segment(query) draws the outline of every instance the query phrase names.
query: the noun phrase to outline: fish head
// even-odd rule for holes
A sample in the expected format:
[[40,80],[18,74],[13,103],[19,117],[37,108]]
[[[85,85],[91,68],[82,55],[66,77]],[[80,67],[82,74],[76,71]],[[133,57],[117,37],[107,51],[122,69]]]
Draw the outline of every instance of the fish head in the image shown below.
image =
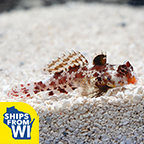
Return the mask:
[[108,85],[111,87],[116,87],[128,84],[136,84],[138,80],[138,79],[134,71],[134,69],[132,65],[131,65],[129,61],[124,62],[126,63],[117,66],[114,72],[112,72],[111,80]]

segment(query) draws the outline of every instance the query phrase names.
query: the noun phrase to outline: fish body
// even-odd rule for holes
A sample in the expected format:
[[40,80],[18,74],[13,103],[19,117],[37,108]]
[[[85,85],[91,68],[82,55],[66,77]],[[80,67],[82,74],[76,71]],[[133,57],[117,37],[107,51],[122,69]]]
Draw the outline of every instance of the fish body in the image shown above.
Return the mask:
[[59,57],[54,61],[47,65],[47,67],[43,70],[47,72],[51,75],[51,77],[45,80],[24,85],[22,84],[11,89],[8,93],[9,96],[19,96],[24,97],[24,96],[28,97],[43,91],[48,91],[48,95],[51,96],[55,95],[55,91],[56,92],[67,94],[71,91],[79,88],[79,87],[83,88],[84,91],[87,91],[87,96],[90,87],[94,90],[92,98],[93,97],[97,97],[108,91],[108,89],[109,89],[122,86],[128,84],[134,84],[138,81],[137,80],[135,73],[132,66],[129,61],[125,62],[124,64],[118,65],[113,64],[113,65],[106,62],[106,55],[102,54],[97,55],[93,60],[93,66],[89,68],[87,59],[79,52],[77,52],[73,51],[73,52],[66,55],[65,54],[61,57]]

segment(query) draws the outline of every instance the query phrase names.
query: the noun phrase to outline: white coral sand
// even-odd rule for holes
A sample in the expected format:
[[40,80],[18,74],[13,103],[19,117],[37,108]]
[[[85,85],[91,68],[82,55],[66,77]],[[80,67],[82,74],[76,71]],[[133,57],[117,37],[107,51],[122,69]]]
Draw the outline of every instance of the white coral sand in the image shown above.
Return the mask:
[[[144,8],[135,8],[123,5],[106,5],[94,3],[90,4],[76,3],[69,3],[61,6],[54,6],[47,8],[39,8],[26,11],[14,11],[10,13],[4,13],[0,15],[0,101],[23,101],[33,106],[39,115],[40,121],[40,143],[75,143],[80,144],[85,142],[88,143],[117,143],[124,144],[138,143],[142,144],[144,140],[144,65],[144,45],[143,41],[144,35],[144,20],[143,18]],[[82,97],[78,90],[68,95],[61,95],[58,97],[47,98],[46,93],[40,93],[33,96],[33,98],[19,99],[21,98],[16,99],[8,97],[5,92],[13,85],[36,81],[43,80],[49,77],[48,75],[44,75],[41,71],[46,64],[50,61],[63,53],[63,52],[73,50],[71,49],[82,52],[88,59],[91,64],[93,56],[94,56],[102,51],[107,52],[109,64],[110,63],[122,64],[124,61],[129,60],[133,66],[138,77],[138,83],[135,85],[130,85],[108,91],[105,95],[98,98],[92,98]]]

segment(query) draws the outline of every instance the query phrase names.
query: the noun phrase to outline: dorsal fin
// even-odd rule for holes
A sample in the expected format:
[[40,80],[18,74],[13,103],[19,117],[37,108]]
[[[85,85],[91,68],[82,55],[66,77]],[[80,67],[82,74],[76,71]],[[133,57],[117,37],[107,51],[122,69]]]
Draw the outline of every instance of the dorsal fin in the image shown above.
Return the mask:
[[71,51],[73,52],[66,54],[68,55],[64,54],[63,53],[62,57],[58,57],[57,59],[53,61],[49,64],[48,63],[46,68],[44,68],[45,73],[46,72],[49,72],[51,74],[55,73],[55,72],[68,71],[68,69],[71,65],[71,67],[76,66],[84,66],[88,64],[88,62],[86,58],[79,52]]
[[106,54],[102,54],[104,53],[97,55],[93,60],[93,65],[102,65],[106,64],[106,59],[107,61],[106,56]]

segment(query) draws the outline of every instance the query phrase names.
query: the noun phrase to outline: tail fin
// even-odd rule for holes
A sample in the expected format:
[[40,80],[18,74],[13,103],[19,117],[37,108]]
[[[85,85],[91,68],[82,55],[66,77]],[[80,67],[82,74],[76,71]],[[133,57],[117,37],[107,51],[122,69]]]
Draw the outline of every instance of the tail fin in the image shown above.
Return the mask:
[[38,81],[40,82],[29,83],[25,84],[27,85],[21,84],[17,86],[15,86],[10,90],[8,91],[7,95],[9,96],[13,96],[18,97],[19,95],[22,99],[24,97],[29,97],[42,91],[49,90],[51,89],[48,89],[44,83],[41,82],[43,81]]

